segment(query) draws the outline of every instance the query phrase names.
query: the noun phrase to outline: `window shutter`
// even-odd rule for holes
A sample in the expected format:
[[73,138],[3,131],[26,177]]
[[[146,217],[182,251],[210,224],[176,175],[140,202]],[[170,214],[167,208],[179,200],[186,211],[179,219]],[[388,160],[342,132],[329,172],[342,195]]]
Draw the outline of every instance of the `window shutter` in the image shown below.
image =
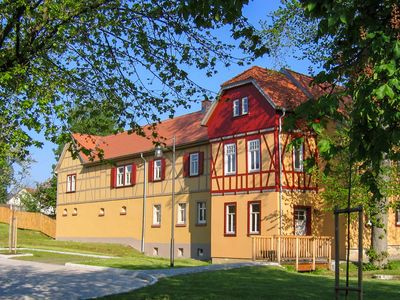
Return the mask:
[[199,152],[199,175],[202,175],[204,170],[204,152]]
[[111,170],[111,174],[110,179],[111,177],[111,183],[110,181],[111,188],[115,188],[116,186],[116,169],[114,166]]
[[131,178],[131,182],[129,182],[133,185],[136,184],[136,164],[132,164]]
[[148,166],[148,182],[153,182],[154,180],[153,171],[154,173],[154,160],[150,160],[152,161],[149,161]]
[[183,160],[183,175],[184,177],[188,177],[189,175],[190,162],[190,158],[188,157],[190,157],[188,153],[186,153],[185,155],[184,153]]
[[166,163],[165,158],[162,158],[161,163],[161,180],[164,180],[165,179],[165,175]]

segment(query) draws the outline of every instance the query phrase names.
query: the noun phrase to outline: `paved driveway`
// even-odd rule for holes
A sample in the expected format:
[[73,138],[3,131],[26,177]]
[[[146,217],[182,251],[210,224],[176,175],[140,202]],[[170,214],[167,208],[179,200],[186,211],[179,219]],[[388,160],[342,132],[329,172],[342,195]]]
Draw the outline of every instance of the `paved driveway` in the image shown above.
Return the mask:
[[0,258],[0,299],[81,299],[97,297],[111,294],[127,292],[133,289],[142,287],[150,283],[149,281],[136,277],[140,274],[137,272],[122,272],[111,270],[96,270],[68,267],[61,265],[56,265]]
[[141,270],[136,271],[78,265],[74,264],[60,265],[47,264],[27,261],[0,258],[0,299],[81,299],[94,298],[107,295],[127,292],[154,283],[160,278],[185,274],[220,270],[259,265],[254,263],[244,263],[213,265],[185,268],[153,270]]

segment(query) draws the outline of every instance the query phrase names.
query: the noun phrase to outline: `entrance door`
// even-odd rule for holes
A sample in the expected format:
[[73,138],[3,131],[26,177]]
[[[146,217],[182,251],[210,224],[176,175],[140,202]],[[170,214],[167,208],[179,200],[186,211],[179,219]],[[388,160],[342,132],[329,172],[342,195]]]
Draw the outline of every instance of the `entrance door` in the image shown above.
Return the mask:
[[312,234],[311,233],[311,223],[310,208],[308,207],[295,207],[294,210],[294,231],[295,235],[303,235],[303,236]]

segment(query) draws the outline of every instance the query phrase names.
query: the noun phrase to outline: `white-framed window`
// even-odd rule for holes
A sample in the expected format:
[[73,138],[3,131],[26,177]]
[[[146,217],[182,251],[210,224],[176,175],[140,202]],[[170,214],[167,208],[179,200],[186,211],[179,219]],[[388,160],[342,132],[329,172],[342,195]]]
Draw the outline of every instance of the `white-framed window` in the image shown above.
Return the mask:
[[182,225],[186,224],[186,203],[178,203],[178,213],[177,224]]
[[160,158],[159,160],[155,160],[154,162],[153,179],[156,180],[161,180],[162,168],[162,161]]
[[117,167],[116,172],[116,185],[117,187],[133,185],[132,184],[131,180],[132,176],[132,165],[125,165]]
[[246,97],[242,98],[242,115],[248,114],[249,110],[248,103],[248,99],[249,98]]
[[260,232],[260,213],[261,207],[260,202],[251,202],[253,203],[249,203],[249,234],[259,234]]
[[235,235],[236,233],[236,204],[234,203],[228,203],[230,204],[225,204],[225,234],[228,235]]
[[239,99],[237,99],[233,101],[233,116],[235,117],[240,115],[240,103]]
[[252,140],[248,141],[248,169],[250,172],[253,171],[259,171],[260,169],[260,140],[258,139],[254,139],[256,140]]
[[225,175],[234,174],[236,173],[236,144],[232,143],[233,144],[227,144],[224,146],[225,154],[224,152],[225,168]]
[[206,224],[206,202],[197,202],[197,224]]
[[189,175],[191,176],[195,176],[199,175],[199,153],[191,153],[189,156],[189,162],[190,160],[189,169]]
[[299,144],[301,145],[295,146],[293,148],[293,166],[295,171],[303,171],[303,144]]
[[117,168],[117,186],[123,186],[124,184],[124,166],[122,166]]
[[153,225],[160,226],[161,224],[161,205],[159,204],[155,204],[157,205],[153,205]]
[[71,175],[67,175],[67,189],[66,187],[67,192],[75,192],[76,190],[76,174],[69,174]]

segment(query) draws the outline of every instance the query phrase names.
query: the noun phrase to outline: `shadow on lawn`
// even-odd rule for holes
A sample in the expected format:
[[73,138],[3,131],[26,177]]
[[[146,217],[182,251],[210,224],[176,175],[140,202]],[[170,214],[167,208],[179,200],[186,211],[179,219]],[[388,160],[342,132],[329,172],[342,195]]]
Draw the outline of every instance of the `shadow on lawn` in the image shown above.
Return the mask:
[[[192,275],[180,276],[162,279],[156,284],[130,293],[107,297],[103,299],[334,299],[334,282],[333,278],[308,274],[301,274],[265,267],[253,267],[224,271],[210,272]],[[400,282],[388,282],[366,281],[365,286],[364,299],[400,299]],[[358,294],[352,293],[348,299],[356,299]]]

